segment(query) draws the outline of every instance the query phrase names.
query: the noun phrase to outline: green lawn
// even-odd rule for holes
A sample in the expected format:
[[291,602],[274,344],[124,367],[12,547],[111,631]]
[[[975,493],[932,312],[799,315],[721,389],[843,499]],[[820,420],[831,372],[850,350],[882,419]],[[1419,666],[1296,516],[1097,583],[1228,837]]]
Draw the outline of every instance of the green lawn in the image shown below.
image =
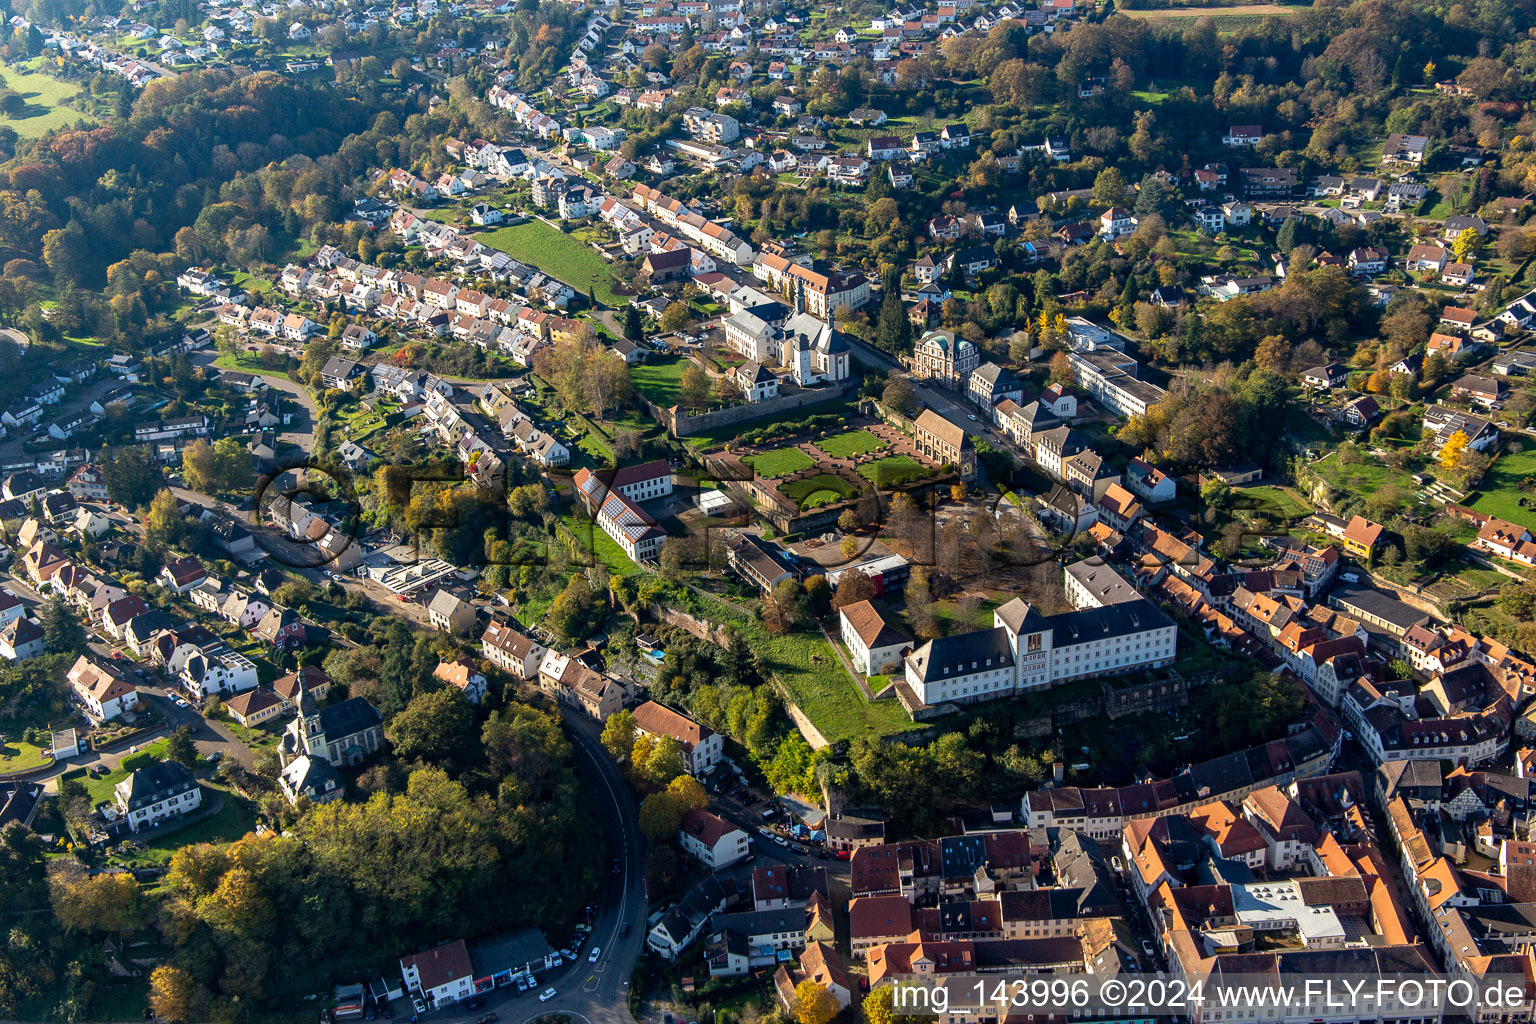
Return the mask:
[[820,474],[783,485],[780,489],[786,496],[795,501],[803,508],[816,507],[851,496],[855,489],[845,480],[838,476],[827,474]]
[[831,413],[847,414],[847,404],[839,398],[810,406],[786,410],[761,419],[727,425],[687,436],[683,440],[694,447],[707,450],[726,444],[740,437],[743,433],[782,423],[800,423],[813,416]]
[[562,232],[543,221],[531,220],[522,224],[500,228],[477,236],[478,240],[555,277],[584,294],[591,288],[599,302],[613,306],[624,301],[612,291],[613,277],[605,261],[587,244]]
[[886,444],[873,434],[863,430],[855,430],[836,435],[817,442],[816,446],[829,455],[838,458],[851,458],[858,455],[883,450]]
[[48,750],[31,743],[15,740],[0,744],[0,773],[17,772],[39,767],[47,763],[50,759]]
[[229,791],[215,791],[204,785],[203,796],[205,803],[222,797],[223,803],[217,813],[187,826],[167,833],[146,843],[144,850],[118,856],[112,859],[126,864],[155,865],[168,863],[176,851],[182,847],[204,843],[228,843],[240,838],[252,830],[255,820],[253,805]]
[[765,670],[780,681],[793,701],[809,718],[826,739],[834,743],[861,737],[872,740],[916,728],[896,700],[866,701],[839,662],[836,654],[819,631],[799,631],[776,637],[738,607],[717,598],[702,599],[708,601],[702,613],[734,624]]
[[1522,497],[1536,505],[1536,495],[1527,495],[1516,487],[1523,478],[1536,476],[1536,449],[1502,455],[1496,460],[1483,480],[1477,496],[1470,506],[1476,510],[1536,530],[1536,508],[1519,506]]
[[0,113],[0,122],[9,125],[23,138],[35,138],[53,130],[72,126],[82,119],[94,124],[96,119],[62,103],[81,92],[79,87],[41,72],[27,72],[8,67],[2,72],[6,86],[21,96],[25,103],[17,114]]
[[1410,490],[1414,490],[1410,472],[1398,472],[1368,457],[1362,461],[1347,465],[1340,463],[1339,456],[1335,453],[1307,467],[1339,491],[1367,498],[1389,482],[1395,482]]
[[1266,486],[1238,488],[1234,496],[1234,508],[1266,514],[1281,519],[1289,520],[1309,515],[1312,510],[1308,506],[1279,487]]
[[573,508],[568,508],[557,517],[559,521],[576,541],[606,567],[612,576],[628,576],[645,571],[642,567],[630,560],[621,547],[598,526],[584,517],[577,518]]
[[921,477],[925,471],[924,467],[911,457],[904,455],[895,455],[860,466],[858,470],[859,474],[874,483],[878,489],[895,486]]
[[[88,774],[81,780],[89,795],[93,805],[112,800],[115,784],[128,777],[128,773],[119,767],[98,778],[93,778]],[[168,745],[168,739],[162,738],[140,747],[138,752],[148,754],[153,758],[164,758]]]
[[771,450],[760,454],[745,457],[741,461],[751,467],[758,476],[766,478],[778,478],[816,465],[816,461],[797,447],[786,447]]
[[282,716],[253,727],[244,726],[225,715],[219,723],[241,742],[254,750],[266,746],[276,746],[286,726],[286,721]]
[[667,356],[630,368],[630,379],[636,391],[656,405],[667,408],[678,404],[680,399],[680,382],[688,363],[687,359],[677,356]]
[[270,370],[263,368],[259,361],[243,350],[234,354],[221,354],[214,360],[214,365],[222,369],[280,377],[287,379],[292,379],[287,372],[280,370]]

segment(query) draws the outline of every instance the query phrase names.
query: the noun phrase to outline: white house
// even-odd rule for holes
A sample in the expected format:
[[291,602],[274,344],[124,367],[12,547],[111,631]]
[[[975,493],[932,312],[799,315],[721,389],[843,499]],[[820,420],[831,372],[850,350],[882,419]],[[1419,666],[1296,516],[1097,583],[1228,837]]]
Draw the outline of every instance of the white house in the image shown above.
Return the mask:
[[906,652],[912,647],[913,641],[899,627],[888,621],[870,601],[865,600],[840,608],[839,613],[842,639],[855,666],[866,675],[885,674],[900,668]]
[[201,805],[201,790],[188,769],[177,762],[159,761],[134,771],[129,777],[117,783],[114,789],[114,801],[118,814],[127,821],[129,829],[135,833],[189,813]]
[[93,722],[98,723],[111,720],[138,706],[137,689],[115,670],[101,666],[88,657],[81,655],[66,676],[72,692]]
[[750,840],[747,834],[731,823],[705,810],[693,809],[684,818],[679,829],[679,841],[684,852],[692,856],[711,871],[719,870],[743,859],[750,851]]
[[456,1003],[470,997],[474,992],[474,973],[467,947],[463,940],[456,940],[400,959],[401,973],[406,990],[426,1003],[429,1009]]

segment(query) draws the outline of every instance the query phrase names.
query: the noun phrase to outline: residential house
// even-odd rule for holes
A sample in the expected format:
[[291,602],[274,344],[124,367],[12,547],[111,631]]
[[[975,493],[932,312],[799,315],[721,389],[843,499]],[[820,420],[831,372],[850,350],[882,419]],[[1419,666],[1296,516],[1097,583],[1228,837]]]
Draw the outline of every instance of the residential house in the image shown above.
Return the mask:
[[745,858],[750,851],[750,840],[747,834],[731,823],[705,810],[693,808],[685,815],[679,829],[679,840],[682,850],[696,859],[706,868],[712,871],[719,871]]
[[131,832],[137,833],[183,816],[197,809],[202,803],[201,789],[188,769],[177,762],[158,761],[134,771],[114,787],[114,802],[117,816]]

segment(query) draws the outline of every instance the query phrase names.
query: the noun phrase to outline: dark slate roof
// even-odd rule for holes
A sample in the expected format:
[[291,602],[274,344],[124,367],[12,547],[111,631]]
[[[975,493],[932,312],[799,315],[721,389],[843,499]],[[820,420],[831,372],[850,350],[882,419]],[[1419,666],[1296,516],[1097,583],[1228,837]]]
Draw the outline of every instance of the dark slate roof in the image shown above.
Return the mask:
[[190,771],[180,763],[169,761],[158,761],[135,771],[128,777],[127,798],[129,811],[152,804],[172,795],[192,790],[196,784]]
[[363,697],[354,697],[340,703],[321,709],[319,715],[321,729],[329,742],[341,737],[354,734],[381,725],[381,718],[377,709]]
[[1053,647],[1061,647],[1090,640],[1172,626],[1172,621],[1155,605],[1143,598],[1097,608],[1077,610],[1046,617],[1053,631]]
[[1000,626],[987,630],[934,639],[920,648],[910,656],[916,665],[920,681],[938,680],[960,676],[989,667],[995,668],[1013,665],[1014,658],[1006,630]]

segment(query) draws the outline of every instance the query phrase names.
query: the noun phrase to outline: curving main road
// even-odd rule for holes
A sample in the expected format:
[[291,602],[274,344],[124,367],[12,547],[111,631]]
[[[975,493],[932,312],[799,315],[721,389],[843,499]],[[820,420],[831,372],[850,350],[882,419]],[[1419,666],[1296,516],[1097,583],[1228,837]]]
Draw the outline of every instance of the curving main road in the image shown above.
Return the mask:
[[[535,991],[522,993],[504,987],[478,996],[482,1008],[471,1012],[458,1005],[430,1012],[423,1018],[424,1024],[472,1024],[487,1012],[496,1012],[501,1024],[521,1024],[547,1014],[564,1014],[584,1024],[637,1024],[628,1006],[629,983],[637,960],[644,954],[646,906],[643,847],[637,825],[635,804],[618,770],[602,749],[597,730],[589,718],[562,710],[573,741],[578,769],[593,795],[608,856],[604,858],[602,887],[592,931],[575,964],[544,972]],[[537,994],[550,987],[557,989],[557,996],[542,1004]],[[608,858],[618,857],[622,871],[616,875],[609,870]],[[602,950],[597,964],[587,959],[593,948]],[[625,923],[631,928],[626,939],[618,936]],[[558,944],[565,936],[550,935],[551,942]]]

